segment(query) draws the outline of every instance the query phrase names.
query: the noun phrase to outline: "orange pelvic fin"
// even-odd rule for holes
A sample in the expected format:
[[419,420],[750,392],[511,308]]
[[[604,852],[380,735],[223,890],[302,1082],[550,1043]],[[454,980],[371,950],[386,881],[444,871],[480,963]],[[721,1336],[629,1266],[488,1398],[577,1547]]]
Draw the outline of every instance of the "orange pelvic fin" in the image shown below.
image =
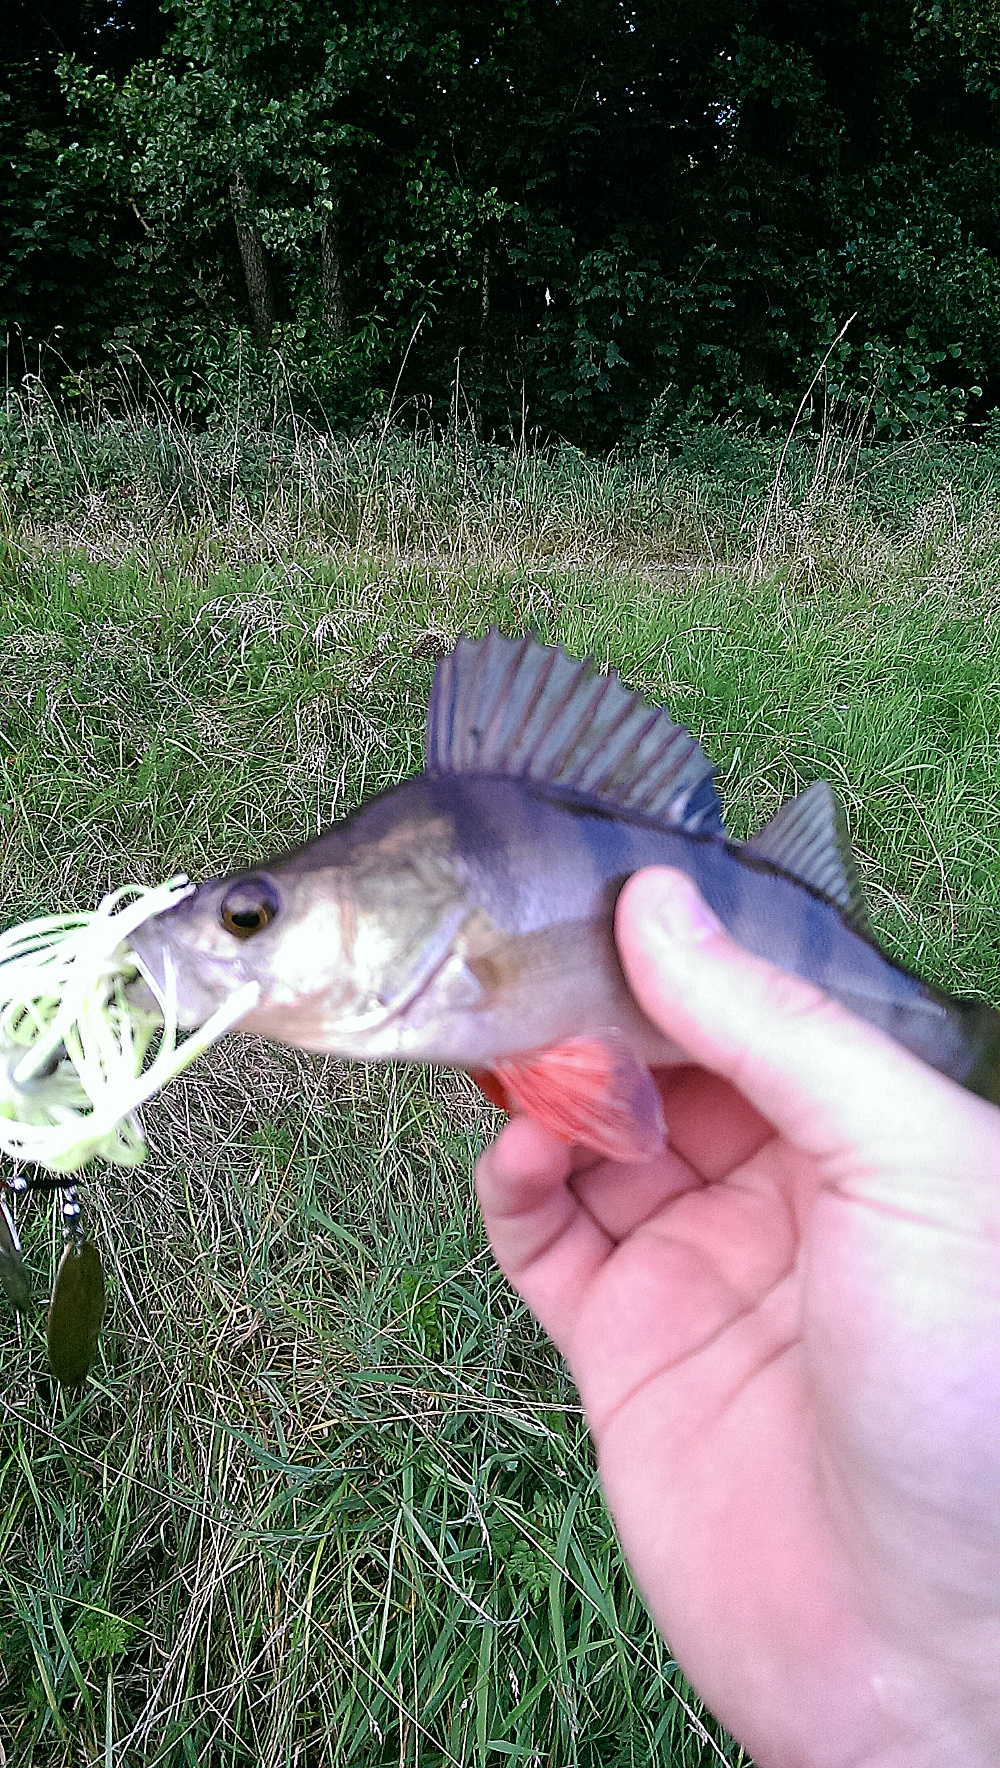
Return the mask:
[[510,1099],[505,1088],[497,1076],[489,1070],[476,1068],[468,1071],[471,1078],[491,1103],[503,1112],[510,1113],[512,1108]]
[[[612,1031],[573,1039],[557,1045],[496,1061],[489,1076],[473,1076],[495,1103],[503,1092],[509,1102],[501,1108],[520,1110],[567,1143],[584,1145],[616,1161],[648,1159],[665,1147],[666,1131],[659,1091],[648,1068],[635,1055],[620,1034]],[[495,1092],[484,1080],[495,1083]]]

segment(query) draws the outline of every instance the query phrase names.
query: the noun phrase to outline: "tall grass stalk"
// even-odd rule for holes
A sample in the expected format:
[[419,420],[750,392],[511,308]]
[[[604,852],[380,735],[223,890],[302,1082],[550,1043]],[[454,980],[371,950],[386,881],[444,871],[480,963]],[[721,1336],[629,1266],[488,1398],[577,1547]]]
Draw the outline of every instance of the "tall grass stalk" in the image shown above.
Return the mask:
[[332,434],[296,415],[285,398],[239,384],[232,405],[200,429],[182,420],[146,382],[136,388],[123,371],[105,401],[90,393],[85,417],[71,418],[37,379],[6,391],[0,419],[0,523],[26,550],[81,549],[94,561],[139,560],[150,570],[175,566],[189,573],[320,553],[345,560],[390,557],[456,568],[624,566],[666,579],[728,568],[762,581],[777,569],[816,588],[877,575],[901,583],[914,567],[905,541],[953,487],[960,487],[966,537],[993,534],[998,457],[991,447],[914,439],[891,450],[864,447],[864,413],[840,424],[836,410],[822,409],[817,433],[761,441],[718,427],[681,432],[668,447],[634,457],[589,458],[571,447],[483,444],[461,411],[459,388],[449,422],[406,407],[353,437]]

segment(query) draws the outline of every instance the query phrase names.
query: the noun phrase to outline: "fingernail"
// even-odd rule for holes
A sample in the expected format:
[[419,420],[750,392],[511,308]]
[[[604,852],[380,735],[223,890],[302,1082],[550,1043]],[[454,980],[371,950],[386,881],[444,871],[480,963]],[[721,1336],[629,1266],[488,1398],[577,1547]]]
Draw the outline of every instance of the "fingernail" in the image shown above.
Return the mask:
[[681,874],[667,873],[658,879],[652,906],[653,915],[663,930],[676,942],[689,945],[698,945],[721,931],[721,924],[691,882]]

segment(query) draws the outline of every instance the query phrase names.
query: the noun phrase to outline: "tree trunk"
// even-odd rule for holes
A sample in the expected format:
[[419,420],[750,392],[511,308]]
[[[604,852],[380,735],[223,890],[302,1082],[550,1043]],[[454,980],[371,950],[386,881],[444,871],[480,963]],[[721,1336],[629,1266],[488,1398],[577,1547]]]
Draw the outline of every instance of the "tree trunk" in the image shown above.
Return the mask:
[[264,246],[255,217],[253,195],[243,166],[238,163],[234,170],[230,187],[237,235],[250,305],[254,332],[259,343],[265,347],[270,343],[275,318],[273,293]]
[[335,212],[324,209],[320,233],[323,318],[326,329],[334,342],[342,343],[347,340],[349,319],[341,281],[341,258],[339,221]]

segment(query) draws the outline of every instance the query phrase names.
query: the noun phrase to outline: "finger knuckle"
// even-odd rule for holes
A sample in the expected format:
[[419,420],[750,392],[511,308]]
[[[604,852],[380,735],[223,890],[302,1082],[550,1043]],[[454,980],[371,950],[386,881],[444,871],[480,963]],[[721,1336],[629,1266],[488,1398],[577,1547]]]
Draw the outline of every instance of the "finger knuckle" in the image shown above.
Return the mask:
[[815,986],[788,972],[775,969],[768,978],[765,986],[764,1005],[775,1017],[801,1025],[818,1023],[832,1028],[843,1020],[842,1010],[831,997]]

